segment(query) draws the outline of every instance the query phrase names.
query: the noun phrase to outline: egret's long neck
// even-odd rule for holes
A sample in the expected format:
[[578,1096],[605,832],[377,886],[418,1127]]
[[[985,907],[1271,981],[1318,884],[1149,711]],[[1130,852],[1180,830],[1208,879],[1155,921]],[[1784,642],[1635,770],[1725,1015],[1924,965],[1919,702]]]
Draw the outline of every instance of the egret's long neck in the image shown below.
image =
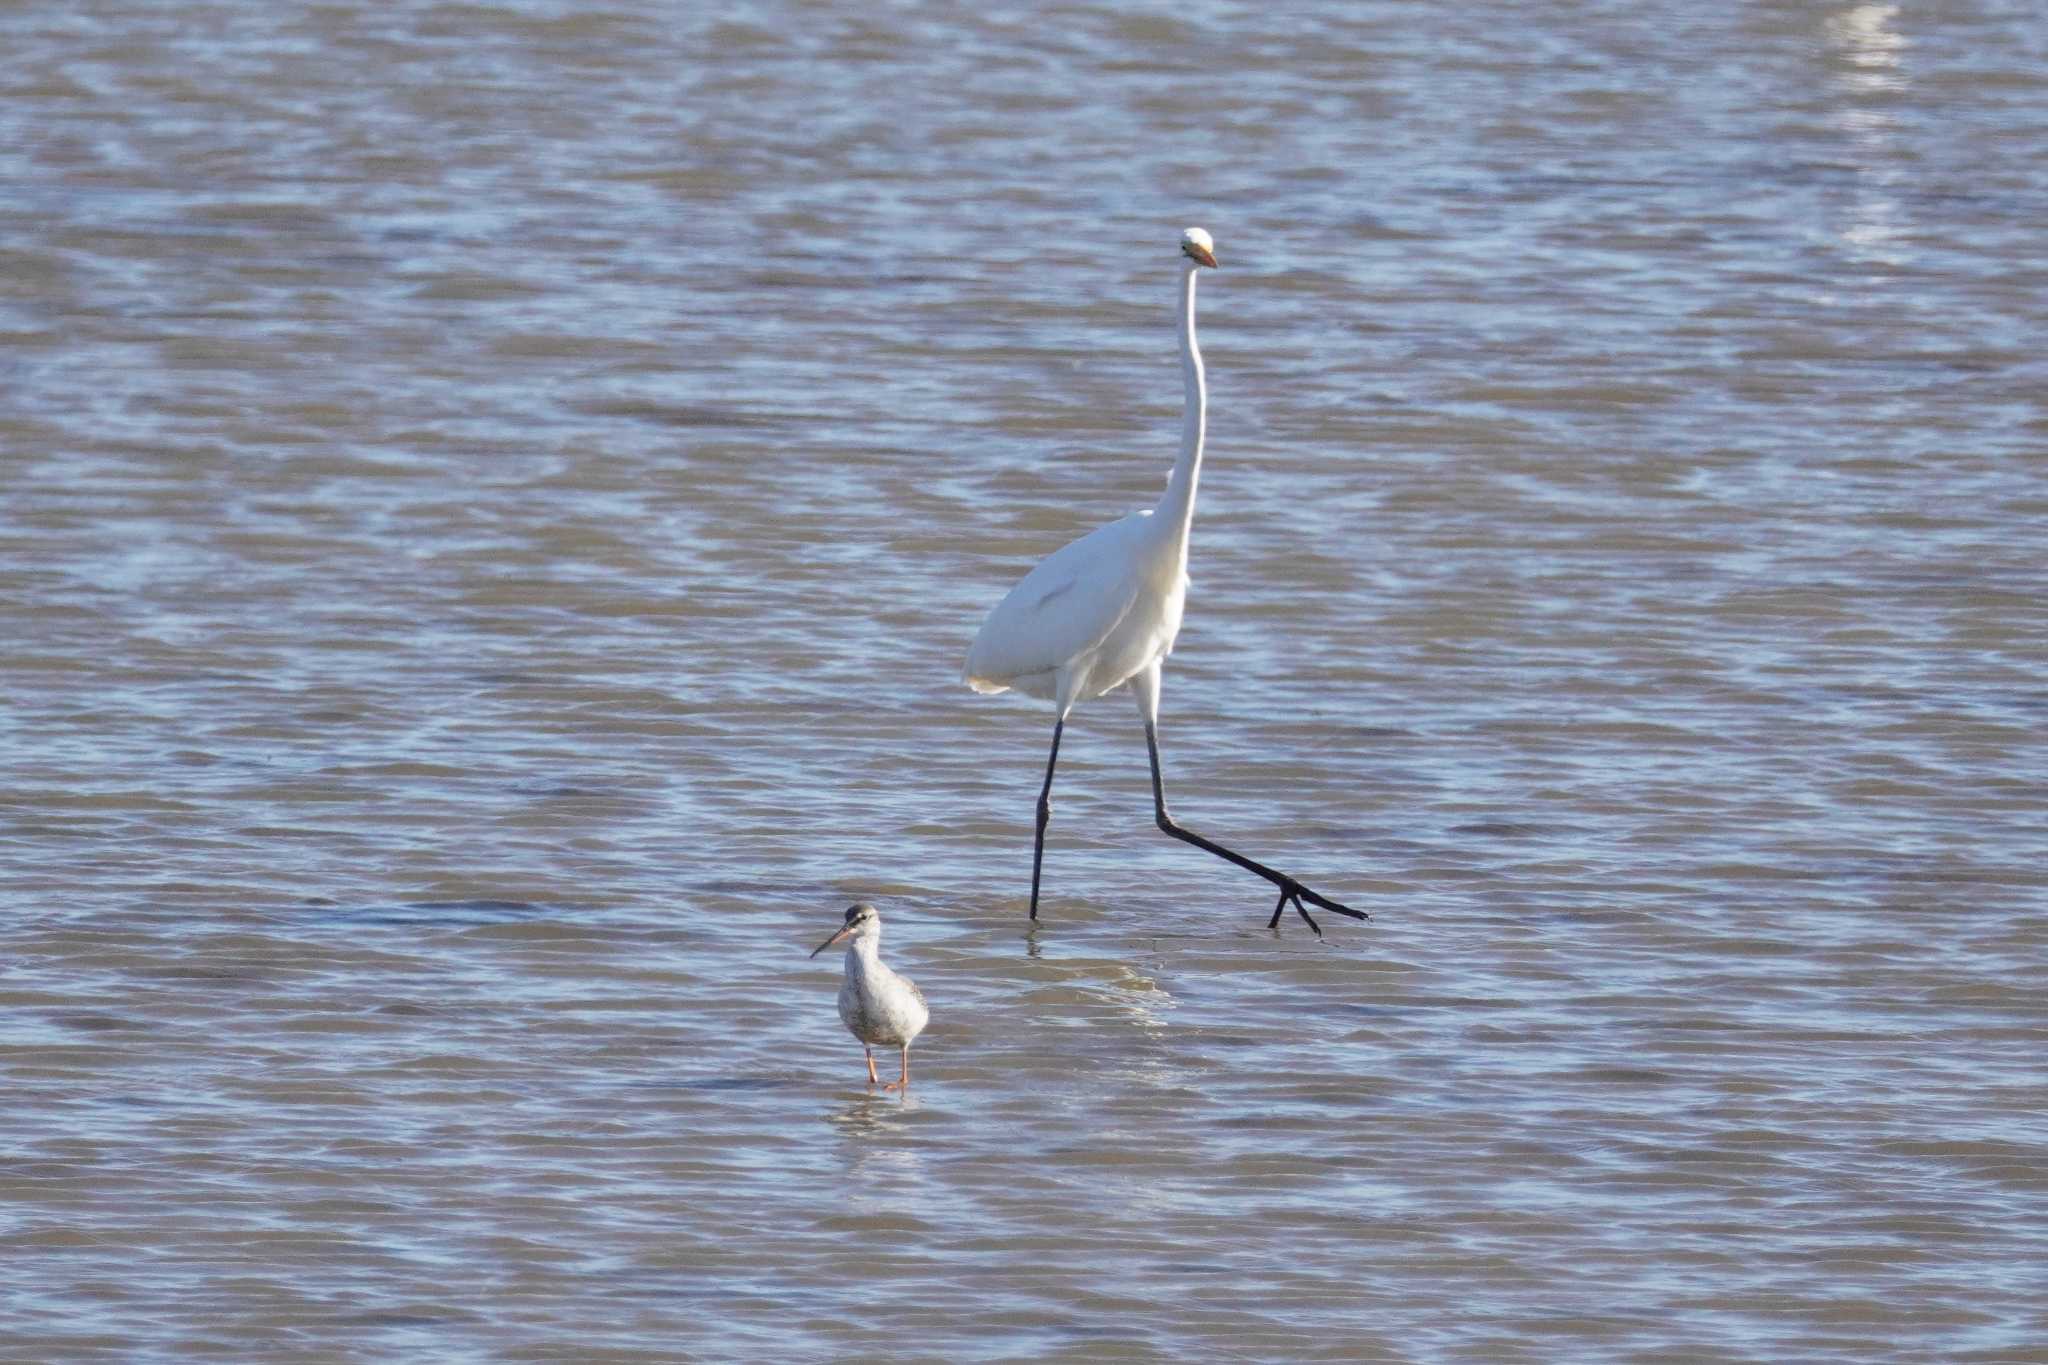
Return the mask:
[[1179,334],[1184,384],[1184,416],[1180,450],[1165,492],[1154,512],[1164,529],[1177,536],[1184,546],[1193,515],[1206,427],[1206,390],[1203,365],[1195,334],[1196,264],[1190,259],[1185,264],[1182,277]]

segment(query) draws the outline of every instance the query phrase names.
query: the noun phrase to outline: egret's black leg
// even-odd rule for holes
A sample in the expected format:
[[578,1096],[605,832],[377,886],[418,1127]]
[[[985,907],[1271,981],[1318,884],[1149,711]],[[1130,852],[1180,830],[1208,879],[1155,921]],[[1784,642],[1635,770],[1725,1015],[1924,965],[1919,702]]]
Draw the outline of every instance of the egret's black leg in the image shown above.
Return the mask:
[[1233,863],[1266,879],[1279,889],[1280,896],[1268,928],[1276,928],[1286,903],[1291,900],[1301,916],[1320,937],[1321,931],[1309,914],[1304,900],[1326,910],[1360,920],[1370,920],[1370,915],[1324,897],[1290,877],[1186,829],[1173,821],[1166,807],[1155,725],[1147,719],[1146,734],[1151,767],[1157,824],[1163,832]]
[[1030,919],[1036,921],[1040,887],[1041,868],[1045,834],[1051,811],[1050,793],[1063,726],[1063,717],[1056,722],[1043,786],[1037,807],[1030,908]]

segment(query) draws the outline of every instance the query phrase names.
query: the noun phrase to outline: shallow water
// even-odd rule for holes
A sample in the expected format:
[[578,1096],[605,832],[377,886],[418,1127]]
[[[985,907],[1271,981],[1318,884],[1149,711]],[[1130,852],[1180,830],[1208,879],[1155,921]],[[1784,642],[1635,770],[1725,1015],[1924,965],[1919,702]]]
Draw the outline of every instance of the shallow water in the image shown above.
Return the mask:
[[[2048,369],[2040,357],[2048,34],[2023,4],[1351,7],[1306,20],[1248,7],[745,8],[713,21],[654,5],[126,6],[91,1],[0,12],[10,69],[0,110],[0,608],[7,632],[0,734],[0,1354],[10,1359],[727,1359],[2048,1360],[2048,1070],[2044,550]],[[1153,830],[1141,731],[1120,694],[1077,710],[1063,748],[1042,926],[1026,933],[1030,821],[1050,715],[956,681],[979,617],[1038,555],[1156,495],[1178,430],[1173,243],[1191,221],[1218,238],[1201,321],[1214,402],[1187,625],[1167,673],[1162,738],[1177,814],[1376,917],[1268,932],[1263,885]],[[832,1008],[837,965],[804,957],[856,894],[883,905],[887,953],[934,1002],[907,1099],[871,1093]]]

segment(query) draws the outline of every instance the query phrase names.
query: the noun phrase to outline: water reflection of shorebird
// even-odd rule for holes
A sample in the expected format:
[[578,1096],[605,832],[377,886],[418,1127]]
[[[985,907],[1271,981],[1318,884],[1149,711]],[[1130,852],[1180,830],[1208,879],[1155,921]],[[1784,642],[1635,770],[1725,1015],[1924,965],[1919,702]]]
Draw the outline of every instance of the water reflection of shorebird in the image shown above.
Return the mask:
[[880,916],[874,905],[860,901],[847,909],[843,926],[811,953],[811,958],[842,941],[851,940],[845,955],[844,977],[838,997],[838,1012],[847,1029],[864,1045],[869,1084],[880,1084],[872,1052],[873,1045],[895,1045],[901,1049],[901,1073],[899,1083],[880,1083],[888,1089],[908,1088],[908,1046],[925,1028],[930,1014],[926,1002],[918,986],[879,960]]
[[1181,625],[1187,586],[1188,546],[1205,435],[1206,389],[1194,323],[1197,268],[1217,266],[1211,236],[1201,228],[1188,228],[1181,237],[1183,263],[1179,333],[1185,395],[1182,446],[1159,504],[1098,529],[1050,555],[1027,574],[988,615],[970,650],[963,676],[979,692],[1019,691],[1055,703],[1056,723],[1037,811],[1030,916],[1036,920],[1051,786],[1065,717],[1076,703],[1130,682],[1143,718],[1150,759],[1157,825],[1163,832],[1263,877],[1280,893],[1268,927],[1276,927],[1289,902],[1320,938],[1320,930],[1303,901],[1362,921],[1370,916],[1318,894],[1293,878],[1186,829],[1172,820],[1165,802],[1156,731],[1161,668]]

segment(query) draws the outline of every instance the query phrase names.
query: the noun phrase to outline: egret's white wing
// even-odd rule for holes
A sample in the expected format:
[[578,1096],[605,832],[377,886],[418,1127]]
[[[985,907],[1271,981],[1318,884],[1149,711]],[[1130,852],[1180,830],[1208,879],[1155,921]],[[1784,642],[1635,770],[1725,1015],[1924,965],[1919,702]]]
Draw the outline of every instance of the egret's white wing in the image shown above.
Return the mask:
[[1141,592],[1141,539],[1151,514],[1142,511],[1102,527],[1054,552],[1030,571],[988,615],[970,649],[963,677],[976,691],[1000,692],[1020,679],[1051,673],[1093,652],[1113,633]]

